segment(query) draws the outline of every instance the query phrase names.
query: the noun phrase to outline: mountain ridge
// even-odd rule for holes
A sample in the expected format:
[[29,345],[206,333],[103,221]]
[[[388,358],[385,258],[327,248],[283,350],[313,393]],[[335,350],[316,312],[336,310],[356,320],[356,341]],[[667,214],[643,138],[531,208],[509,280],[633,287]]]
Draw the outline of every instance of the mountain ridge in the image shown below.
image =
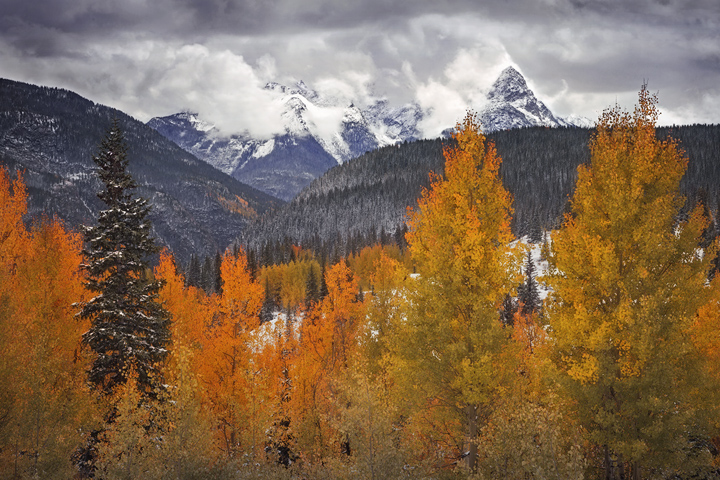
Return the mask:
[[[258,139],[245,135],[222,136],[213,125],[205,122],[195,114],[185,112],[151,119],[148,124],[191,153],[240,180],[284,200],[290,200],[307,184],[328,169],[380,147],[421,139],[420,124],[427,114],[416,102],[394,108],[387,100],[379,100],[364,108],[332,98],[324,97],[300,80],[293,88],[272,82],[264,88],[278,94],[285,107],[282,117],[285,132],[269,139]],[[588,119],[564,119],[555,116],[531,91],[522,75],[512,67],[507,67],[492,86],[488,94],[488,103],[477,113],[486,132],[533,126],[588,126]],[[320,132],[313,119],[322,109],[342,109],[342,118],[338,132]],[[283,147],[279,153],[274,150],[279,146]]]
[[92,158],[113,118],[118,118],[128,144],[129,170],[138,184],[137,194],[149,200],[152,205],[150,217],[153,224],[153,233],[161,245],[169,246],[181,262],[187,261],[191,254],[209,255],[225,249],[249,223],[252,219],[283,204],[280,200],[241,183],[193,156],[151,128],[118,110],[95,103],[69,90],[37,86],[0,78],[0,162],[14,172],[23,171],[29,194],[28,210],[31,217],[43,214],[60,218],[71,228],[78,229],[81,225],[93,223],[104,204],[95,196],[101,189]]
[[[259,255],[279,241],[284,245],[299,245],[328,257],[340,258],[351,253],[357,253],[357,249],[389,238],[401,246],[406,227],[408,208],[415,208],[423,189],[430,186],[430,171],[442,176],[444,172],[443,147],[452,143],[452,139],[438,138],[382,147],[329,170],[304,189],[290,202],[268,216],[251,223],[238,242]],[[486,135],[487,141],[493,142],[501,160],[500,173],[504,186],[513,197],[512,231],[514,235],[540,241],[542,232],[560,227],[575,188],[578,166],[590,161],[589,144],[593,129],[577,127],[527,127],[491,132]],[[657,138],[662,139],[670,137],[677,140],[689,159],[686,173],[681,183],[681,193],[686,199],[686,212],[699,202],[713,212],[717,212],[720,204],[720,125],[692,125],[677,127],[657,127]]]

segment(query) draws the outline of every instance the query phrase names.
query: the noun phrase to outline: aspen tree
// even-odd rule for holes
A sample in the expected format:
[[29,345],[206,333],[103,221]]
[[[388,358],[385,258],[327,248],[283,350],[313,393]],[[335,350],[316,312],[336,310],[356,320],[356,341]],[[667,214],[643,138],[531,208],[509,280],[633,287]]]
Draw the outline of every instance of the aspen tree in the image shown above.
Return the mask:
[[420,277],[415,282],[411,302],[414,306],[404,326],[407,342],[396,345],[403,368],[416,390],[415,394],[437,411],[443,411],[456,422],[455,450],[466,449],[467,465],[473,471],[476,461],[478,424],[488,417],[496,394],[502,386],[502,376],[498,374],[500,355],[510,341],[510,333],[505,331],[498,312],[504,297],[518,283],[519,259],[513,252],[510,222],[512,211],[510,194],[504,189],[498,174],[501,161],[492,143],[487,143],[474,116],[469,113],[453,134],[454,143],[445,147],[445,178],[435,175],[430,189],[424,191],[415,211],[411,212],[410,230],[407,236],[410,251]]
[[[706,285],[711,255],[698,249],[706,222],[700,206],[690,213],[686,221],[677,221],[683,202],[678,189],[688,161],[675,141],[656,139],[657,98],[642,87],[634,113],[622,112],[618,106],[604,111],[590,144],[591,164],[578,167],[578,179],[571,210],[560,231],[553,236],[549,262],[555,271],[549,281],[553,290],[547,311],[553,360],[566,393],[577,402],[580,419],[592,442],[603,449],[606,478],[624,478],[624,466],[630,466],[629,478],[637,479],[644,475],[639,467],[657,472],[664,468],[674,471],[688,465],[689,453],[693,447],[691,436],[701,435],[691,395],[701,378],[698,353],[687,332],[709,290]],[[702,461],[701,450],[692,455]]]

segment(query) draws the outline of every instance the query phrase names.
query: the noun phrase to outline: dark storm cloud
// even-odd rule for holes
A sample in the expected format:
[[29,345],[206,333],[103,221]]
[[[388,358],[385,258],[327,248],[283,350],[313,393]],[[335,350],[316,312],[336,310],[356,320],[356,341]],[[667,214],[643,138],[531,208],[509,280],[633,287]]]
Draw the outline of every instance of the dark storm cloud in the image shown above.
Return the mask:
[[207,35],[221,33],[247,35],[261,35],[283,33],[294,33],[315,29],[334,30],[402,20],[428,14],[460,14],[466,12],[489,12],[513,18],[518,11],[537,16],[534,2],[512,7],[519,2],[499,1],[478,3],[474,0],[455,0],[440,2],[433,0],[366,0],[362,1],[312,0],[299,1],[293,0],[138,0],[107,2],[88,0],[46,0],[40,3],[23,0],[3,0],[2,5],[2,24],[11,23],[57,32],[90,35],[106,35],[113,32],[146,31],[152,27],[158,34],[165,36]]
[[[228,130],[257,127],[269,135],[277,113],[261,90],[267,80],[290,82],[301,79],[361,101],[381,94],[396,102],[417,101],[437,113],[437,128],[468,105],[475,105],[501,68],[511,64],[523,71],[538,95],[560,114],[578,113],[592,117],[615,100],[632,103],[640,84],[646,79],[656,89],[671,121],[720,121],[720,2],[716,0],[417,0],[106,0],[0,0],[0,74],[19,80],[64,87],[125,110],[143,119],[187,108],[202,110],[211,121],[225,123]],[[254,118],[237,120],[237,111],[249,112]]]
[[137,0],[106,2],[92,0],[47,0],[40,2],[21,0],[5,0],[1,2],[3,24],[7,21],[65,33],[105,35],[113,31],[147,30],[151,27],[161,35],[205,35],[223,33],[246,35],[263,35],[283,32],[288,33],[318,29],[340,29],[406,19],[429,14],[456,15],[472,12],[502,21],[526,21],[530,23],[557,22],[559,16],[581,16],[589,14],[611,19],[622,24],[634,19],[646,23],[666,23],[691,25],[706,22],[717,22],[720,11],[717,0],[546,0],[498,0],[479,2],[475,0],[451,0],[440,2],[436,0],[303,0]]

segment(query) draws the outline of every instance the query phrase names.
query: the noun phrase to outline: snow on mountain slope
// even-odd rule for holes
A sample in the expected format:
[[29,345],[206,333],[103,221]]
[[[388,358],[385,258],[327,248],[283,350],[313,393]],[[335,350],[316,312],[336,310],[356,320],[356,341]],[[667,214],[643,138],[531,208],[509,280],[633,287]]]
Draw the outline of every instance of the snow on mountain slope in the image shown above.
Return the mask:
[[285,133],[269,139],[257,139],[242,135],[223,137],[214,126],[203,121],[195,114],[186,112],[150,120],[149,125],[186,150],[217,168],[276,197],[289,200],[313,179],[331,167],[342,163],[373,149],[402,140],[395,135],[379,135],[375,132],[383,131],[382,119],[375,119],[377,125],[371,125],[362,110],[352,104],[344,105],[337,99],[322,97],[300,81],[293,89],[273,82],[267,85],[266,89],[276,94],[283,107],[281,119]]
[[595,122],[591,120],[586,117],[573,114],[566,117],[558,117],[558,119],[563,126],[570,127],[592,128],[595,126]]
[[538,100],[528,86],[523,76],[512,67],[507,67],[493,84],[487,96],[489,102],[479,113],[484,131],[492,131],[534,126],[545,126],[556,127],[562,125],[558,120],[542,102]]
[[[274,83],[267,84],[265,89],[276,95],[282,106],[281,122],[285,133],[269,139],[258,139],[243,135],[222,136],[214,126],[187,112],[160,118],[153,118],[148,124],[186,150],[224,172],[265,192],[288,201],[314,178],[328,169],[379,147],[423,138],[419,125],[427,113],[416,103],[400,106],[391,106],[387,100],[380,100],[362,109],[346,100],[321,95],[301,81],[290,87]],[[484,131],[491,131],[534,126],[592,126],[591,122],[583,117],[571,116],[566,118],[556,117],[534,94],[521,74],[509,66],[501,74],[487,94],[488,103],[478,112]]]

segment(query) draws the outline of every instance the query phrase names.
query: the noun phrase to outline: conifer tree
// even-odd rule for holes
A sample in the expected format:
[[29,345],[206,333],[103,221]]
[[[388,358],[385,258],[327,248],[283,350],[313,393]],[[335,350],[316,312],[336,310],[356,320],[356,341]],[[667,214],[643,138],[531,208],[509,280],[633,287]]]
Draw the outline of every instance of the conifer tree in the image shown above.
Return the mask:
[[265,276],[265,280],[264,289],[265,293],[263,302],[260,313],[260,320],[264,323],[273,320],[275,312],[278,306],[276,291],[271,286],[269,276]]
[[106,187],[97,195],[108,207],[99,213],[97,225],[85,229],[84,269],[87,274],[87,288],[96,295],[89,301],[80,303],[79,317],[91,320],[91,327],[83,336],[83,341],[96,354],[88,375],[90,383],[99,391],[108,393],[126,382],[130,369],[136,370],[138,388],[149,394],[161,379],[159,368],[167,354],[166,348],[170,342],[169,315],[157,300],[161,283],[150,278],[147,257],[159,251],[150,235],[149,208],[147,200],[135,197],[132,192],[137,184],[128,172],[127,148],[118,121],[114,120],[93,159],[98,167],[98,175]]
[[198,288],[200,287],[201,269],[199,261],[196,255],[192,254],[188,267],[188,271],[185,282],[187,286],[192,286]]
[[305,303],[308,307],[317,303],[320,299],[320,292],[317,277],[314,270],[311,265],[309,270],[308,275],[306,282],[306,294]]
[[537,311],[540,307],[542,303],[540,296],[539,288],[536,279],[536,270],[534,262],[532,258],[532,252],[529,250],[527,254],[526,262],[525,281],[518,289],[518,302],[521,306],[521,314],[528,315]]

